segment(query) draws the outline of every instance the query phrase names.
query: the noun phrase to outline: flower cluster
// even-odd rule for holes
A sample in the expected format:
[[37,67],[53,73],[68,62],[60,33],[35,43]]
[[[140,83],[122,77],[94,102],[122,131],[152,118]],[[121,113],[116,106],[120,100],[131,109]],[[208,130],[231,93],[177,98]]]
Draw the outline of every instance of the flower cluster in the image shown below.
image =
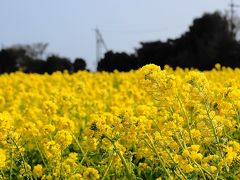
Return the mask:
[[7,179],[118,179],[240,179],[240,155],[240,69],[231,69],[217,65],[215,69],[201,72],[194,69],[178,69],[174,70],[169,67],[163,69],[150,63],[139,70],[125,73],[118,72],[110,73],[103,72],[91,73],[82,71],[73,74],[56,72],[50,75],[25,74],[21,72],[0,75],[0,178]]

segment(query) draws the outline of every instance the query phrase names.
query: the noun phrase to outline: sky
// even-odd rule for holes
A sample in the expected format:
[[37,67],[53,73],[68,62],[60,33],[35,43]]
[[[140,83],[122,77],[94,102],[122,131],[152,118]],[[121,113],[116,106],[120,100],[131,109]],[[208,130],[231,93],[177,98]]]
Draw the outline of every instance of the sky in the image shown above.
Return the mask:
[[[156,41],[157,40],[165,41],[169,38],[173,39],[178,37],[182,34],[187,31],[194,18],[200,17],[206,12],[213,12],[218,10],[224,13],[229,10],[229,6],[230,0],[141,0],[47,0],[0,0],[0,43],[1,47],[8,47],[16,44],[49,43],[47,50],[47,54],[56,54],[60,56],[67,57],[73,60],[78,57],[85,59],[89,68],[93,70],[96,65],[96,43],[95,28],[99,29],[107,46],[108,50],[112,50],[115,52],[121,52],[134,53],[135,48],[140,47],[140,42]],[[235,0],[235,4],[240,4],[240,0]],[[240,11],[236,8],[236,14]]]

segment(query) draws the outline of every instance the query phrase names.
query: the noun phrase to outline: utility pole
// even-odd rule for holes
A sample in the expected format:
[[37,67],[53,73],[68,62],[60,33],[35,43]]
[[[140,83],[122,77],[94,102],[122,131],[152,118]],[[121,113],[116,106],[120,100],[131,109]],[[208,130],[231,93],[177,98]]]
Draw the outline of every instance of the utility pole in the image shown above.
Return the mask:
[[234,19],[235,13],[235,9],[239,7],[240,6],[236,4],[235,5],[234,0],[231,0],[231,3],[229,4],[230,8],[230,31],[233,38],[235,35],[235,31],[234,33],[235,29]]
[[100,60],[102,56],[102,49],[104,48],[105,51],[108,51],[108,49],[105,42],[104,41],[103,36],[101,34],[99,29],[97,28],[95,29],[96,37],[96,66]]

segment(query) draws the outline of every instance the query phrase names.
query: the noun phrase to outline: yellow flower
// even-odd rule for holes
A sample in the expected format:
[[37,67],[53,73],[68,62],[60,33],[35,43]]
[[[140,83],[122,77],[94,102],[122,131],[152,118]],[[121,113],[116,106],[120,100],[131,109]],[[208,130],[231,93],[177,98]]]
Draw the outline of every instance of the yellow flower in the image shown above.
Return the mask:
[[54,179],[52,175],[43,175],[41,179],[44,180],[53,180]]
[[34,123],[30,122],[27,122],[24,127],[23,131],[24,135],[31,137],[33,137],[39,135],[39,130]]
[[[10,169],[12,163],[14,176],[19,179],[29,178],[42,179],[98,179],[106,172],[105,179],[127,177],[124,159],[126,160],[129,170],[137,176],[144,175],[143,171],[148,172],[154,172],[159,164],[158,154],[167,170],[172,175],[168,179],[183,179],[183,172],[188,179],[188,173],[202,179],[202,170],[213,174],[218,173],[218,177],[226,179],[237,173],[238,168],[231,168],[239,163],[240,145],[238,140],[240,97],[240,68],[231,69],[217,65],[212,71],[201,71],[194,69],[186,69],[166,67],[162,70],[158,65],[151,64],[143,67],[139,70],[124,73],[116,71],[114,73],[100,72],[92,73],[88,72],[66,73],[57,72],[50,75],[27,74],[20,72],[0,75],[0,173],[2,178],[9,179]],[[42,167],[38,162],[43,160],[46,166]],[[226,166],[232,170],[229,176]],[[33,164],[32,169],[26,162]],[[175,173],[171,173],[173,169],[175,167]]]
[[12,118],[11,117],[9,113],[5,111],[2,113],[0,113],[0,132],[4,133],[4,134],[8,132],[11,128],[13,124]]
[[69,178],[72,180],[84,180],[81,174],[77,173],[73,175]]
[[31,173],[31,166],[30,165],[23,162],[21,165],[20,170],[20,175],[25,176],[29,176]]
[[38,177],[42,177],[43,173],[43,169],[42,165],[41,165],[37,164],[39,165],[34,166],[33,171],[34,174]]
[[55,158],[53,159],[57,159],[59,158],[61,154],[60,145],[54,141],[47,141],[49,142],[45,142],[43,145],[43,148],[45,153],[47,157],[47,158],[51,159]]
[[213,174],[217,169],[218,168],[214,166],[210,166],[210,170]]
[[149,78],[147,77],[153,74],[154,73],[156,73],[160,71],[162,69],[158,66],[153,64],[147,64],[149,65],[144,65],[146,66],[142,67],[141,72],[145,75],[145,79]]
[[2,108],[5,104],[5,98],[2,96],[0,96],[0,108]]
[[56,113],[57,111],[57,106],[54,102],[50,101],[45,101],[43,104],[43,108],[44,112],[48,115],[52,115]]
[[233,148],[231,147],[226,147],[226,153],[227,151],[226,157],[226,161],[228,165],[232,165],[231,164],[236,157],[237,157],[237,153],[233,151]]
[[238,152],[240,152],[240,143],[239,143],[235,141],[230,141],[229,140],[228,145],[233,147],[233,151]]
[[48,124],[43,127],[44,133],[45,134],[47,135],[55,131],[55,126],[51,124]]
[[201,134],[200,130],[195,129],[191,129],[191,131],[190,132],[193,138],[200,139],[202,135]]
[[184,172],[189,173],[193,172],[194,171],[194,167],[190,164],[188,164],[182,167],[182,168]]
[[60,144],[63,149],[64,149],[72,143],[72,136],[69,132],[65,130],[60,130],[62,131],[58,131],[55,137],[55,141],[59,144]]
[[198,153],[194,151],[192,152],[191,153],[190,157],[194,160],[202,160],[203,156],[201,153]]
[[61,117],[57,122],[56,120],[56,125],[59,129],[64,130],[70,130],[68,131],[73,132],[75,128],[74,122],[69,119],[66,117]]
[[182,156],[185,158],[189,156],[190,154],[190,152],[186,149],[184,149],[182,153]]
[[83,174],[84,179],[89,180],[96,180],[100,178],[100,176],[98,172],[99,171],[93,168],[89,167],[87,168],[86,168]]
[[6,165],[6,151],[0,148],[0,169],[5,167]]
[[199,151],[200,145],[191,145],[191,150],[197,152]]
[[147,163],[139,163],[139,165],[138,165],[141,170],[143,171],[147,169],[148,165]]

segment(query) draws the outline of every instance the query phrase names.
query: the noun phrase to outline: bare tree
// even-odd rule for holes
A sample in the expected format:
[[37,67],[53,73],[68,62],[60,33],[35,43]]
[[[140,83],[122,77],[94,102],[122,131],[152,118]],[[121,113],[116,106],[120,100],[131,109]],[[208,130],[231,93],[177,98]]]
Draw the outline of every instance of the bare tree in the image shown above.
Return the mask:
[[11,49],[21,49],[25,50],[27,56],[33,59],[42,59],[43,56],[48,46],[48,43],[34,43],[32,44],[25,44],[27,45],[22,44],[18,44],[11,46]]

